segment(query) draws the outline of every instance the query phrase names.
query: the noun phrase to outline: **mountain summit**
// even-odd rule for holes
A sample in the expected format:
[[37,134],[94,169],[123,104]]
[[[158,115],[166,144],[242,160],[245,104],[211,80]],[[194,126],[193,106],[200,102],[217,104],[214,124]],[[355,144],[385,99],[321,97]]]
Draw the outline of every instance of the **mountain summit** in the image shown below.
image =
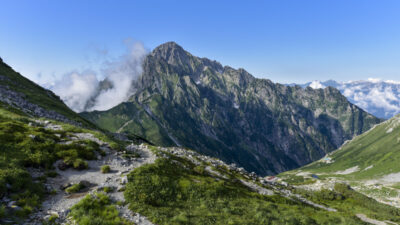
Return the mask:
[[168,42],[166,43],[161,45],[154,49],[152,53],[152,56],[158,59],[162,58],[163,59],[167,61],[171,64],[174,64],[174,62],[187,60],[187,52],[180,46],[174,42]]
[[285,86],[266,79],[257,79],[243,69],[235,69],[205,58],[195,57],[174,42],[168,42],[156,48],[144,59],[143,72],[137,82],[135,90],[129,100],[107,111],[84,113],[82,115],[105,129],[115,132],[126,132],[142,136],[156,144],[166,146],[177,145],[191,148],[208,155],[217,157],[263,175],[276,173],[299,167],[319,158],[338,147],[345,141],[369,129],[380,120],[352,104],[335,88],[317,89]]

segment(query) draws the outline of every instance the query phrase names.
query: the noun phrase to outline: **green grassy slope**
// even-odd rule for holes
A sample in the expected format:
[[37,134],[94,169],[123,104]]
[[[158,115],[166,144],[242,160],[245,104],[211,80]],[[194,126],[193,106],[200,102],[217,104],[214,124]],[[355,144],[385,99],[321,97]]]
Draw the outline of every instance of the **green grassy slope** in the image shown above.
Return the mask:
[[214,167],[220,176],[208,172],[206,167],[211,165],[204,163],[197,165],[186,158],[158,151],[155,147],[154,151],[161,157],[155,163],[135,169],[128,177],[129,182],[126,187],[125,196],[127,202],[132,210],[146,216],[153,222],[157,224],[270,224],[367,224],[356,218],[355,214],[362,213],[371,218],[400,222],[400,210],[379,203],[340,184],[336,185],[335,190],[305,193],[300,190],[294,191],[315,202],[337,209],[337,212],[331,212],[321,209],[281,196],[277,191],[275,195],[268,196],[262,195],[250,190],[238,180],[244,178],[225,167]]
[[[125,220],[119,217],[117,209],[119,204],[128,204],[130,209],[147,217],[155,224],[339,224],[365,224],[354,215],[360,212],[374,219],[397,221],[395,216],[400,215],[400,211],[391,207],[383,205],[350,190],[342,190],[338,188],[328,194],[315,192],[311,193],[299,193],[316,202],[327,206],[336,208],[338,212],[331,212],[321,209],[284,197],[277,192],[271,196],[265,196],[257,193],[242,184],[238,179],[248,179],[239,174],[224,167],[212,167],[222,176],[218,177],[207,171],[206,167],[213,166],[206,163],[196,165],[186,158],[160,152],[157,147],[149,146],[159,157],[154,164],[150,164],[136,169],[128,176],[128,183],[125,190],[126,203],[114,202],[103,194],[87,196],[71,209],[70,216],[81,224],[130,224]],[[101,133],[76,127],[67,124],[57,123],[63,126],[63,130],[53,130],[45,129],[37,124],[36,120],[25,116],[21,111],[0,103],[0,196],[12,199],[17,207],[12,210],[0,204],[0,220],[5,219],[22,223],[29,214],[38,207],[45,196],[52,194],[51,190],[45,190],[44,184],[48,176],[54,176],[53,163],[60,158],[81,170],[80,163],[93,158],[93,152],[98,151],[98,146],[94,143],[87,142],[83,145],[78,141],[68,144],[57,144],[76,132],[86,132],[93,133],[97,137],[114,145],[118,145]],[[32,177],[29,172],[29,168],[39,168],[47,172],[42,177]],[[343,196],[337,199],[329,196]]]
[[95,126],[91,123],[81,117],[76,113],[66,106],[61,99],[52,92],[43,88],[31,81],[12,69],[9,65],[5,64],[0,58],[0,88],[5,88],[9,89],[14,92],[21,93],[24,95],[24,99],[31,103],[39,106],[46,110],[53,111],[65,117],[70,120],[74,121],[84,126],[94,128]]
[[347,174],[338,174],[338,176],[351,180],[355,180],[379,178],[392,173],[396,173],[400,172],[400,117],[399,115],[379,125],[367,132],[355,138],[343,146],[338,150],[327,155],[332,159],[333,163],[325,163],[323,159],[306,166],[300,170],[316,173],[326,173],[331,175],[344,170],[357,167],[357,171]]
[[[323,187],[331,187],[335,181],[345,182],[349,184],[358,191],[384,203],[400,207],[400,114],[376,126],[367,132],[356,137],[342,146],[341,148],[329,154],[321,160],[317,161],[298,169],[280,174],[283,179],[292,184],[301,186],[305,189],[317,189]],[[312,174],[316,174],[318,178],[312,177]]]
[[[87,112],[80,113],[81,117],[88,118],[98,126],[102,129],[107,130],[113,132],[122,132],[141,137],[145,137],[153,143],[159,145],[173,146],[174,142],[170,139],[164,129],[157,124],[157,122],[150,117],[141,106],[134,102],[124,102],[113,108],[107,111],[94,111],[89,113]],[[140,121],[140,123],[134,122],[138,120]]]

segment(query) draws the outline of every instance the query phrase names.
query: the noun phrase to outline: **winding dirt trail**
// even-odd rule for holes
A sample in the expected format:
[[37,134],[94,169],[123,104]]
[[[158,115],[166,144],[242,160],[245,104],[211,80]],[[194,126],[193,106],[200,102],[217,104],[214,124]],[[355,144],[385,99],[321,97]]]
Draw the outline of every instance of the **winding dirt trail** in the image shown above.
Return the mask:
[[[105,157],[98,157],[98,160],[94,160],[88,161],[89,169],[80,171],[72,169],[63,170],[55,169],[59,176],[52,178],[48,178],[46,185],[53,190],[58,192],[54,195],[49,195],[47,199],[43,202],[41,209],[32,215],[27,223],[32,225],[41,224],[41,220],[54,214],[58,215],[59,219],[61,223],[65,222],[71,207],[77,203],[85,196],[90,193],[93,193],[105,187],[111,187],[115,191],[107,194],[113,201],[125,201],[124,196],[122,191],[118,191],[124,187],[127,181],[127,175],[130,171],[143,165],[153,163],[157,157],[144,145],[132,145],[127,146],[126,151],[133,151],[139,153],[140,158],[129,159],[122,157],[122,153],[113,150],[107,147],[101,147],[106,153]],[[139,225],[153,225],[146,218],[136,213],[132,213],[127,206],[117,206],[121,216]],[[62,187],[66,187],[80,182],[84,182],[91,185],[88,189],[81,193],[67,194]],[[111,173],[101,173],[101,165],[109,165],[111,169]]]

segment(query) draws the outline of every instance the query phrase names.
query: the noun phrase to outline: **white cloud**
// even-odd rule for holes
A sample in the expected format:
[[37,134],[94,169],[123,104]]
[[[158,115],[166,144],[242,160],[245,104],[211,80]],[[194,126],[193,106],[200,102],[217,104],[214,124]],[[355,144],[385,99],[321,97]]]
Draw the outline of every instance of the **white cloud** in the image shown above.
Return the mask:
[[322,88],[322,89],[326,87],[322,84],[321,83],[321,82],[316,80],[314,81],[308,86],[314,89],[318,89]]
[[[148,52],[141,42],[135,42],[127,45],[128,51],[123,55],[113,60],[107,61],[104,63],[104,67],[101,71],[101,75],[112,84],[112,88],[99,92],[99,82],[98,78],[100,75],[93,72],[82,72],[84,73],[74,72],[64,75],[61,79],[56,80],[50,88],[52,90],[71,108],[75,111],[79,112],[97,110],[106,110],[111,108],[128,99],[132,93],[131,92],[133,82],[139,77],[142,72],[142,64],[144,59]],[[88,108],[88,101],[94,101],[94,104]]]
[[103,91],[96,99],[95,104],[92,108],[88,109],[89,111],[94,110],[106,110],[111,108],[128,99],[131,91],[132,82],[137,79],[142,72],[142,64],[143,60],[147,53],[147,51],[141,43],[137,42],[129,47],[129,52],[118,59],[114,61],[108,62],[106,63],[107,67],[103,70],[106,77],[112,84],[113,88]]
[[378,83],[382,81],[381,79],[377,78],[368,78],[367,80],[370,82],[374,83]]
[[98,81],[96,76],[94,72],[87,71],[82,73],[76,72],[69,73],[64,75],[61,79],[56,81],[54,85],[50,87],[55,93],[59,95],[66,104],[75,111],[79,112],[84,110],[87,102],[94,94],[98,86]]
[[400,85],[396,84],[398,82],[389,82],[383,81],[379,79],[368,79],[368,81],[359,81],[351,83],[346,83],[338,87],[347,98],[354,103],[364,109],[372,113],[375,113],[379,116],[386,117],[390,117],[396,114],[400,113]]

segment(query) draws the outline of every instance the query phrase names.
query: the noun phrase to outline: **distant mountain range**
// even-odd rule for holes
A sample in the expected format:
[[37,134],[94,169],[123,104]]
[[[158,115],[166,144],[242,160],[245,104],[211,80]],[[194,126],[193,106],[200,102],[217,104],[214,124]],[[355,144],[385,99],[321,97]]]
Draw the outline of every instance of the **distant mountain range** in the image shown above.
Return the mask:
[[254,171],[261,175],[274,174],[304,165],[339,147],[344,141],[362,133],[381,121],[351,103],[335,88],[315,89],[310,88],[292,87],[272,82],[266,79],[257,79],[243,69],[234,69],[209,59],[194,56],[175,43],[170,41],[156,48],[144,59],[143,72],[137,81],[132,84],[132,94],[128,101],[122,103],[106,111],[95,111],[80,114],[99,126],[112,132],[124,132],[142,136],[156,145],[169,146],[182,146],[194,149],[201,153],[220,158],[229,163],[235,163],[250,171]]
[[[342,94],[347,97],[349,101],[370,113],[380,118],[388,119],[400,113],[400,81],[382,80],[369,78],[371,79],[363,81],[359,81],[337,82],[333,80],[323,81],[325,82],[317,81],[310,82],[298,85],[302,87],[310,87],[315,89],[328,87],[329,86],[334,87],[341,91]],[[289,84],[289,86],[294,86],[298,84]]]

